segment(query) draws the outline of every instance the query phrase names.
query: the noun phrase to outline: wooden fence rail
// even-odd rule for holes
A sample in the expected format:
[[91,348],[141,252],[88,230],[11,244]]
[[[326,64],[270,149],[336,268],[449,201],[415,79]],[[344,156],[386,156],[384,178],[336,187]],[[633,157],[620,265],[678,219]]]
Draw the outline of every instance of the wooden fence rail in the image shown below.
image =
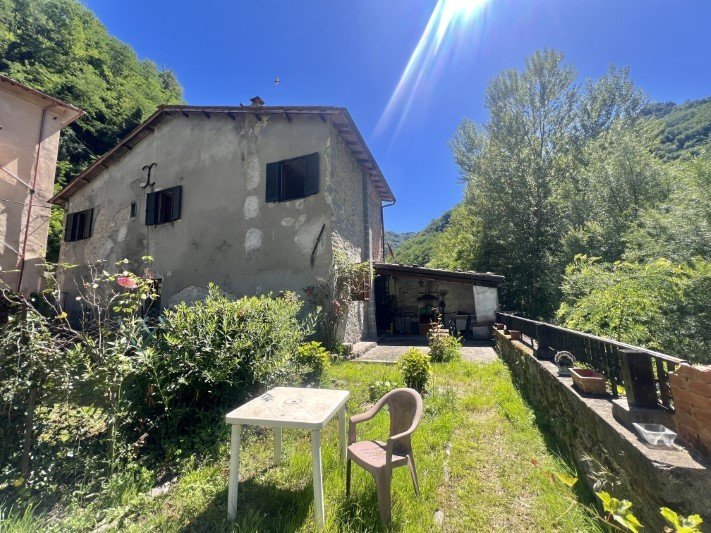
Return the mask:
[[507,330],[517,330],[528,339],[535,350],[536,356],[542,359],[552,359],[557,351],[570,351],[576,359],[604,375],[609,381],[613,397],[619,397],[619,389],[622,384],[630,406],[651,408],[658,407],[669,410],[673,410],[673,401],[667,375],[679,364],[686,361],[669,355],[617,341],[506,313],[496,313],[496,321],[504,324]]

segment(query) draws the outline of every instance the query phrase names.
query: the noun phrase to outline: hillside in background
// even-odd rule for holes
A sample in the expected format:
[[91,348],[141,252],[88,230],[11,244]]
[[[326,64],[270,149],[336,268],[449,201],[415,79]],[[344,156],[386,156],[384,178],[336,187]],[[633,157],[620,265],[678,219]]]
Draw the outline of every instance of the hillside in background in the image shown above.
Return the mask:
[[397,232],[389,230],[385,230],[385,238],[387,245],[388,243],[394,252],[403,242],[412,237],[416,235],[419,232]]
[[[394,258],[388,256],[387,261],[403,264],[423,266],[427,264],[430,260],[437,236],[441,234],[448,225],[451,215],[451,209],[439,217],[431,221],[426,228],[419,232],[413,233],[396,247],[391,244],[394,252]],[[386,232],[386,243],[388,238],[388,234],[393,232]]]
[[[647,106],[643,114],[651,118],[658,119],[662,125],[662,137],[657,152],[664,160],[671,160],[683,157],[693,157],[711,148],[711,97],[703,99],[690,101],[680,104],[669,102],[652,103]],[[451,213],[450,209],[440,217],[432,221],[426,228],[419,232],[405,233],[386,232],[386,242],[389,242],[394,251],[395,259],[388,257],[388,261],[423,266],[430,262],[438,236],[448,225]]]
[[663,131],[659,153],[665,159],[675,159],[685,155],[695,156],[711,146],[711,97],[703,99],[691,101],[680,104],[670,102],[650,104],[645,111],[646,115],[661,120],[663,127]]

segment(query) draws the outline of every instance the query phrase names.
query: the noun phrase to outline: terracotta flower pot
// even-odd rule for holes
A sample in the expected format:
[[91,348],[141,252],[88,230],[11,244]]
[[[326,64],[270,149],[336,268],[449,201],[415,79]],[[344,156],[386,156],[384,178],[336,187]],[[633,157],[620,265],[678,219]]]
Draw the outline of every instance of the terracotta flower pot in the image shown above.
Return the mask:
[[606,395],[606,380],[605,376],[599,373],[594,370],[581,368],[571,368],[570,372],[574,385],[584,393],[596,395]]
[[521,338],[521,332],[517,330],[509,330],[509,335],[511,340],[520,340]]
[[506,326],[502,323],[494,323],[493,326],[496,330],[503,330],[505,327]]

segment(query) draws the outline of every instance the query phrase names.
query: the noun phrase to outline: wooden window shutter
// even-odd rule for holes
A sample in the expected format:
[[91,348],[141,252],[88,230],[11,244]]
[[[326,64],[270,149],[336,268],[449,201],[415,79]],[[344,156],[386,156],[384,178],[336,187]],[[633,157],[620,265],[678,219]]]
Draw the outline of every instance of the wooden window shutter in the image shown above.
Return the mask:
[[304,194],[306,196],[318,193],[319,167],[319,153],[315,153],[306,156],[306,174]]
[[74,225],[75,215],[74,213],[68,213],[66,216],[64,239],[65,242],[72,242],[72,234]]
[[93,208],[92,208],[85,211],[84,214],[85,216],[84,231],[82,236],[77,236],[78,238],[85,239],[90,237],[92,233],[93,225]]
[[155,192],[147,193],[146,202],[146,216],[145,221],[146,225],[154,225],[156,222],[156,201],[157,197]]
[[280,182],[280,163],[268,163],[266,167],[266,202],[275,202],[279,200]]
[[172,206],[171,221],[180,219],[181,213],[182,186],[179,185],[173,188],[173,199]]

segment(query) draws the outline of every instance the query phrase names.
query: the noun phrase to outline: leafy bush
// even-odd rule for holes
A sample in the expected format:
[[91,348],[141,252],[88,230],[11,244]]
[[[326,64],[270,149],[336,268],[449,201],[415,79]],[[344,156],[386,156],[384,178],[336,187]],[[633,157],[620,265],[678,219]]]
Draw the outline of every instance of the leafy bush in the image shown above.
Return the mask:
[[406,386],[414,389],[421,393],[424,390],[430,378],[431,370],[430,356],[419,349],[413,348],[403,354],[400,360],[400,366]]
[[297,365],[293,364],[293,358],[309,330],[309,322],[298,319],[303,305],[292,292],[279,297],[263,296],[231,300],[223,295],[218,287],[211,284],[207,298],[190,306],[183,303],[165,312],[158,327],[155,345],[138,353],[136,378],[132,388],[133,404],[140,418],[146,421],[144,431],[158,439],[186,432],[216,407],[235,406],[259,389],[280,384],[292,384],[300,381]]
[[148,330],[141,316],[149,307],[154,297],[153,280],[142,278],[125,270],[129,262],[124,259],[115,265],[117,273],[108,274],[103,263],[89,266],[77,284],[80,328],[70,321],[67,312],[59,308],[55,269],[48,266],[49,289],[29,300],[7,287],[1,287],[0,304],[9,310],[9,322],[0,325],[0,410],[7,415],[0,433],[0,489],[11,487],[4,495],[11,500],[22,499],[34,493],[59,495],[64,487],[72,487],[74,495],[92,493],[131,459],[133,454],[131,443],[125,441],[120,430],[131,422],[124,395],[127,380],[133,373],[135,357],[148,337]]
[[577,256],[574,262],[567,267],[565,281],[562,287],[565,298],[557,313],[558,320],[566,327],[602,336],[608,336],[628,343],[677,355],[695,363],[711,363],[711,329],[707,327],[711,316],[711,309],[708,304],[708,295],[711,288],[711,261],[698,259],[681,264],[662,259],[640,263],[628,261],[606,263],[584,256]]
[[298,348],[296,358],[297,363],[308,371],[320,375],[330,364],[331,354],[323,346],[320,342],[312,341],[303,344]]
[[390,391],[395,389],[400,386],[395,382],[378,380],[373,382],[369,386],[369,398],[371,402],[375,402],[381,398]]
[[428,342],[430,349],[430,355],[431,361],[436,363],[453,361],[459,359],[460,355],[460,349],[462,346],[460,339],[456,336],[440,333],[435,330],[431,330],[428,335]]

